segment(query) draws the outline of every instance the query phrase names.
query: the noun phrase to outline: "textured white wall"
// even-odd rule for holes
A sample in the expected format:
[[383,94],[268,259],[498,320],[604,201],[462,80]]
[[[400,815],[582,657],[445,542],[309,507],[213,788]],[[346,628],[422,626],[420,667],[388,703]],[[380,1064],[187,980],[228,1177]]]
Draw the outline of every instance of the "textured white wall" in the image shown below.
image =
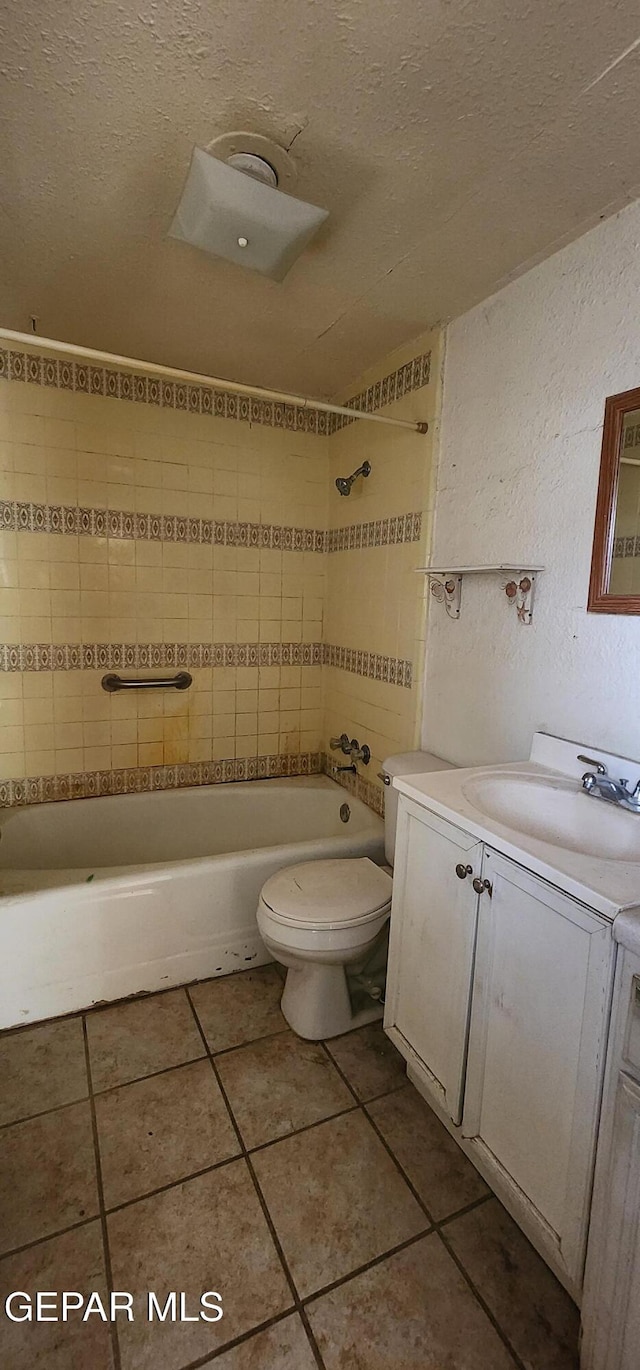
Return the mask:
[[423,744],[463,766],[526,757],[533,730],[542,729],[640,758],[640,618],[586,613],[586,608],[605,395],[640,385],[640,201],[606,222],[454,322],[448,329],[433,563],[480,564],[529,561],[547,568],[539,577],[533,624],[520,626],[497,577],[470,578],[464,581],[461,620],[449,621],[441,605],[431,603],[428,635]]

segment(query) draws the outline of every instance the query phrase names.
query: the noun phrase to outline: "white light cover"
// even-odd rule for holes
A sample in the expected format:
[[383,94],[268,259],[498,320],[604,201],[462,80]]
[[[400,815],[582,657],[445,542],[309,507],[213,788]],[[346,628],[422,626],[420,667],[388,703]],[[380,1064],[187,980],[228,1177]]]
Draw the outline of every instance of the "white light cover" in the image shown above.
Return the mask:
[[[328,216],[328,212],[272,188],[236,170],[200,149],[195,148],[182,197],[168,234],[242,266],[251,268],[276,280],[282,280],[313,235]],[[249,241],[243,249],[237,242],[241,236]]]

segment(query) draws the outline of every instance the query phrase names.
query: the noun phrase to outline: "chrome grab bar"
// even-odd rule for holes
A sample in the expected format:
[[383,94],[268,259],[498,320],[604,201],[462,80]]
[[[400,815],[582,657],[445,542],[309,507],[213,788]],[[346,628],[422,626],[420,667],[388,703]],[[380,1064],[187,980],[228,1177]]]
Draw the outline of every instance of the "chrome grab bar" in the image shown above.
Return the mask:
[[128,689],[143,689],[174,688],[178,690],[186,690],[192,685],[192,675],[186,670],[169,677],[141,678],[124,679],[113,673],[106,674],[102,677],[101,684],[104,690],[111,693]]

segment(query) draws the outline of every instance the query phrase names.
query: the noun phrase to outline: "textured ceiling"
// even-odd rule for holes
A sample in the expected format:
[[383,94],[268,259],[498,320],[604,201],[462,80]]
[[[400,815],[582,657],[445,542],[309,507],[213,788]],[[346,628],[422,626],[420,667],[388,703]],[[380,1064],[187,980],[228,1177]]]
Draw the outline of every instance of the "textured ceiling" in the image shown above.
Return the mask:
[[[39,333],[222,376],[322,395],[334,394],[392,348],[488,295],[498,284],[640,194],[640,17],[633,0],[413,0],[139,0],[5,0],[0,18],[1,178],[0,325],[25,330],[35,313]],[[296,194],[331,210],[328,224],[280,285],[166,238],[193,149],[234,128],[249,128],[291,146],[299,170]]]

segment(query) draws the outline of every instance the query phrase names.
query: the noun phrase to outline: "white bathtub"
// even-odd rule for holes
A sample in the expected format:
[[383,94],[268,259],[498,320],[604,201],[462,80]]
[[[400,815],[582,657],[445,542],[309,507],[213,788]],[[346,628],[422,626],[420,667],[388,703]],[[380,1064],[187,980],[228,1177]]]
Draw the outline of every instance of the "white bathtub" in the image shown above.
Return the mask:
[[[260,888],[268,876],[286,864],[332,856],[367,855],[383,861],[383,821],[331,780],[323,776],[248,782],[29,806],[0,812],[0,1028],[35,1021],[144,991],[151,991],[264,963],[270,959],[259,937],[255,916]],[[346,803],[350,814],[345,824],[339,814]]]

